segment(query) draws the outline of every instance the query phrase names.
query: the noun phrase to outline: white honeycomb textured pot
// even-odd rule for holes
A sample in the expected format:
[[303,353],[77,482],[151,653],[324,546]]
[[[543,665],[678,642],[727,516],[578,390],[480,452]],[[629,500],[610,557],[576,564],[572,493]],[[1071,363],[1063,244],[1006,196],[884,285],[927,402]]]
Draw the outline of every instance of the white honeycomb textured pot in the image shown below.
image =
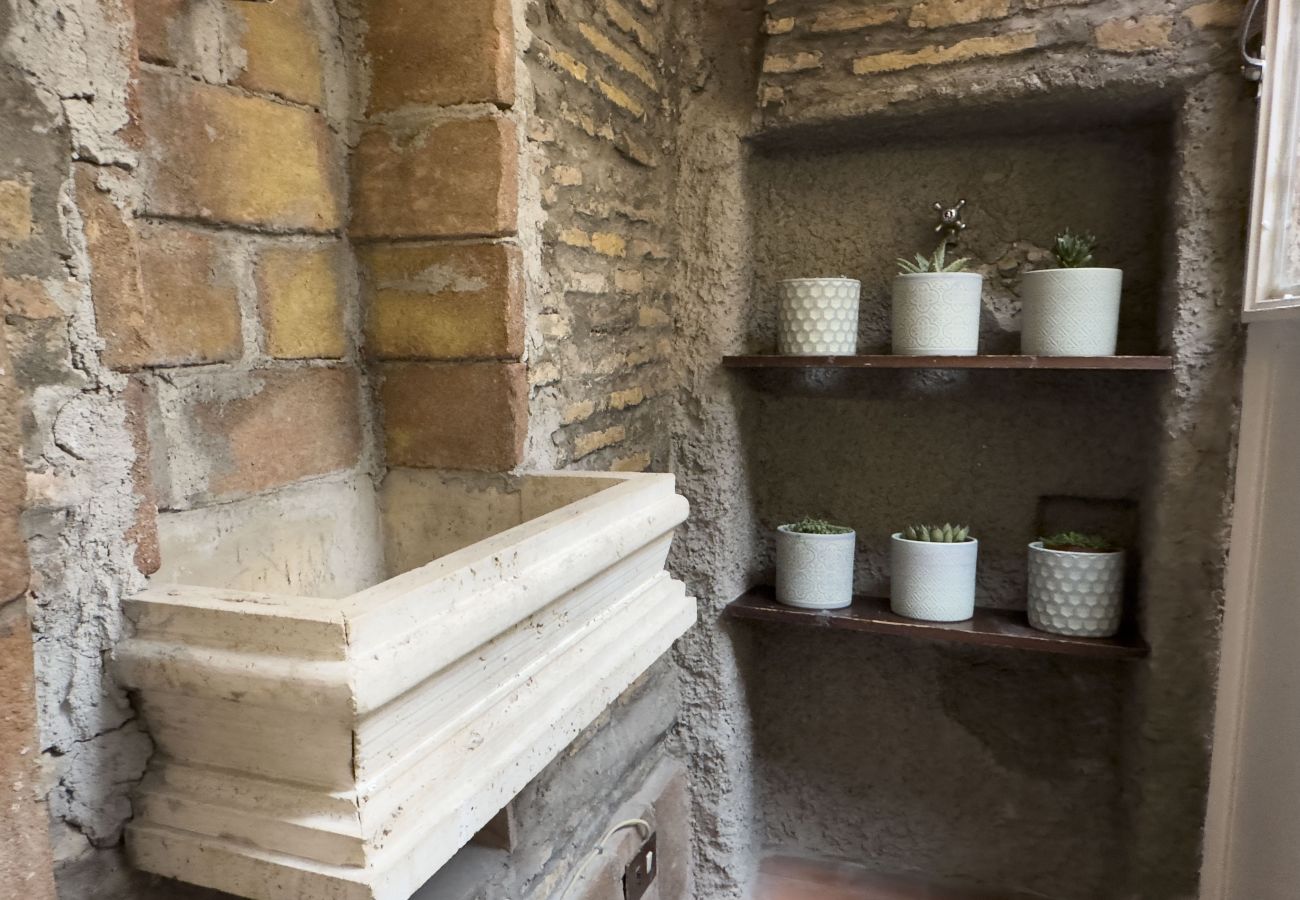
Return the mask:
[[800,278],[781,281],[778,305],[778,350],[783,355],[852,355],[856,353],[857,343],[860,281],[846,278]]
[[1022,321],[1021,352],[1027,355],[1058,356],[1111,356],[1116,352],[1122,285],[1122,270],[1111,268],[1077,268],[1034,271],[1022,275]]
[[129,599],[125,608],[137,631],[119,650],[119,677],[136,692],[157,751],[138,797],[128,839],[131,856],[143,870],[259,900],[406,900],[695,622],[695,603],[663,569],[674,530],[689,510],[669,475],[581,475],[525,476],[516,497],[521,524],[342,599],[246,593],[202,587],[159,586]]
[[979,542],[973,538],[961,543],[938,543],[908,540],[896,532],[891,539],[891,610],[898,615],[920,620],[943,622],[964,621],[973,617]]
[[1029,544],[1028,585],[1028,618],[1034,628],[1054,634],[1088,637],[1110,637],[1120,629],[1122,612],[1122,587],[1125,552],[1097,553],[1059,551],[1045,549],[1040,540]]
[[894,354],[911,356],[934,355],[970,356],[978,354],[983,277],[975,273],[924,273],[897,275],[893,282],[892,327],[892,348]]
[[808,534],[795,532],[783,525],[778,528],[776,542],[777,569],[776,594],[778,601],[789,606],[812,609],[835,609],[850,606],[852,599],[854,560],[856,534],[852,531],[842,534]]

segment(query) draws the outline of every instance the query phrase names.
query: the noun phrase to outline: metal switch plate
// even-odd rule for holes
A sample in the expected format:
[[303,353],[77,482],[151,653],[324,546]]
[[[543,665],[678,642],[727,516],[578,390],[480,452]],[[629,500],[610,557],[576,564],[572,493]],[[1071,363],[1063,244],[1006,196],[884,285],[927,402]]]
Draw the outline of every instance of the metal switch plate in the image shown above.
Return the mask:
[[635,856],[627,865],[623,879],[624,894],[625,900],[640,900],[654,881],[659,867],[659,860],[657,852],[657,833],[651,833]]

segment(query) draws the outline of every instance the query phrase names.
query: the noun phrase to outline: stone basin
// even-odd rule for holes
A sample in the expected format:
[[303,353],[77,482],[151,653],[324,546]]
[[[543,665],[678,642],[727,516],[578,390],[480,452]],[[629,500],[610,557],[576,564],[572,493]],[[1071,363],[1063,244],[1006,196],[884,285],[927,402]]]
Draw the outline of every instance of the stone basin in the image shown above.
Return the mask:
[[[695,622],[695,602],[664,568],[674,529],[688,514],[669,474],[530,474],[501,480],[492,489],[463,491],[456,501],[428,475],[395,471],[379,491],[384,580],[330,597],[242,590],[217,584],[161,583],[200,573],[210,582],[248,582],[250,547],[290,584],[309,583],[275,560],[273,527],[216,529],[207,545],[185,538],[202,530],[180,519],[160,525],[170,563],[154,584],[125,603],[136,633],[118,649],[118,677],[134,691],[156,748],[128,833],[128,849],[141,869],[259,900],[406,900]],[[317,565],[328,569],[357,551],[338,542],[313,549]],[[230,560],[222,556],[222,540],[246,544]]]

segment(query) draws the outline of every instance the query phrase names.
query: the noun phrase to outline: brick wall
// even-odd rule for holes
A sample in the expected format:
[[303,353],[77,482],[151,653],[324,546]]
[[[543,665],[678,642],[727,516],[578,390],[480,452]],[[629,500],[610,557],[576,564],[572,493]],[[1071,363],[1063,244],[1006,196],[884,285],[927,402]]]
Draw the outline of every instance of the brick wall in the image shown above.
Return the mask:
[[674,86],[666,12],[656,0],[562,0],[538,9],[526,58],[535,93],[535,107],[527,125],[531,190],[540,203],[541,237],[530,325],[530,384],[534,407],[533,452],[559,466],[625,470],[667,468],[666,390],[671,376],[672,300],[665,276],[674,254],[670,218]]
[[762,119],[770,127],[883,110],[892,104],[961,95],[969,105],[1004,92],[1011,80],[1026,94],[1087,89],[1140,60],[1146,64],[1167,66],[1171,78],[1204,68],[1206,61],[1223,51],[1222,31],[1238,27],[1242,5],[1234,0],[1180,0],[1164,4],[1133,3],[1126,0],[938,0],[847,2],[843,0],[770,0],[764,28],[767,38],[759,89]]
[[388,465],[492,472],[509,470],[521,461],[528,413],[523,360],[523,275],[518,238],[518,116],[512,109],[515,97],[515,18],[508,0],[473,3],[443,0],[420,4],[371,0],[364,8],[366,56],[371,70],[360,137],[351,161],[353,210],[349,233],[358,245],[364,282],[366,352],[382,384],[378,394]]

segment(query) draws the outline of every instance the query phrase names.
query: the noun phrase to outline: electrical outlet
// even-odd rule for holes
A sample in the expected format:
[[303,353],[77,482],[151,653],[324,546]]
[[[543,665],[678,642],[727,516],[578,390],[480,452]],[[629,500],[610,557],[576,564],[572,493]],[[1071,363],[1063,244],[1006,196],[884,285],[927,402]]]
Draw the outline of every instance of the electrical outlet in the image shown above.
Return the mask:
[[657,834],[652,832],[626,867],[623,880],[624,894],[625,900],[639,900],[646,893],[656,877],[659,865],[657,850]]

